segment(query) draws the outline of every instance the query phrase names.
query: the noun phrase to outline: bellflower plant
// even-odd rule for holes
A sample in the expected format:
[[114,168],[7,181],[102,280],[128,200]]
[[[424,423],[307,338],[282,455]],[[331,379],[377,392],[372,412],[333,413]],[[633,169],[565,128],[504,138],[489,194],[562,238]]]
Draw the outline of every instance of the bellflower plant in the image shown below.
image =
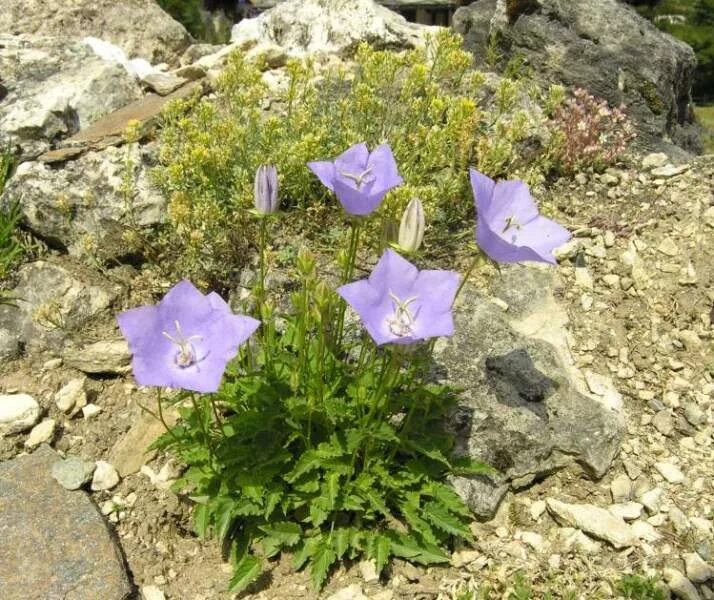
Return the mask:
[[408,344],[434,337],[451,336],[454,331],[452,307],[459,284],[459,276],[455,272],[430,270],[420,271],[412,264],[391,250],[386,250],[369,278],[342,286],[336,291],[359,315],[365,327],[376,344]]
[[184,280],[173,287],[156,306],[143,306],[123,312],[117,318],[120,328],[128,343],[133,356],[132,365],[135,380],[141,385],[180,388],[209,394],[218,390],[227,362],[234,358],[239,348],[258,327],[259,322],[253,318],[233,314],[223,299],[214,292],[205,296],[188,281]]
[[379,145],[370,153],[366,144],[360,143],[351,147],[332,162],[326,161],[312,162],[307,165],[326,187],[335,194],[347,213],[354,216],[367,216],[379,206],[387,192],[403,183],[403,179],[399,174],[391,148],[386,144]]
[[[188,468],[173,488],[194,500],[193,522],[199,536],[213,535],[230,550],[234,569],[230,591],[242,591],[262,574],[265,562],[284,551],[292,553],[295,569],[308,568],[315,587],[321,588],[334,565],[343,560],[370,559],[381,573],[392,556],[422,564],[447,563],[453,540],[472,541],[471,514],[446,478],[486,474],[491,469],[474,458],[454,456],[454,440],[443,425],[458,396],[453,389],[433,382],[432,341],[454,333],[453,305],[465,279],[449,270],[421,270],[398,253],[416,253],[426,230],[420,200],[411,200],[404,213],[397,250],[386,249],[367,278],[353,280],[361,260],[372,260],[359,235],[372,218],[387,191],[402,183],[391,151],[386,144],[369,153],[366,145],[358,143],[332,162],[312,162],[308,166],[336,195],[349,218],[350,233],[337,253],[340,271],[322,273],[316,257],[304,247],[297,253],[289,310],[281,310],[264,285],[268,269],[268,217],[278,212],[278,173],[273,167],[260,167],[255,175],[253,217],[260,219],[259,276],[252,309],[261,319],[260,335],[250,344],[244,343],[259,325],[257,319],[233,314],[216,294],[201,295],[187,280],[176,285],[157,306],[135,308],[119,315],[119,322],[134,354],[134,372],[138,383],[182,388],[176,399],[181,420],[153,445],[176,455]],[[552,260],[552,249],[570,235],[558,225],[538,215],[525,185],[513,181],[498,184],[473,170],[472,175],[479,211],[479,241],[487,254],[498,261]],[[350,307],[359,315],[358,321],[346,317]],[[165,424],[159,399],[159,418]]]
[[542,262],[557,264],[553,251],[571,238],[570,232],[557,223],[540,215],[526,184],[520,181],[503,181],[497,183],[475,169],[470,169],[470,177],[478,215],[476,235],[479,248],[492,260],[502,263],[510,263],[528,261]]

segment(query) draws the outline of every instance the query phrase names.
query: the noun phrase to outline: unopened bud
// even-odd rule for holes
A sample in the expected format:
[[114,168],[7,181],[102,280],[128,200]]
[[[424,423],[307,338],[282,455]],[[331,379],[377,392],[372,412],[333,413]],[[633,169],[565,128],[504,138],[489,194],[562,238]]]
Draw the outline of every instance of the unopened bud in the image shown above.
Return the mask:
[[412,198],[403,214],[400,225],[398,243],[401,249],[409,253],[416,252],[421,245],[423,240],[425,227],[425,220],[422,203],[418,198]]
[[254,197],[254,206],[256,211],[261,214],[266,215],[275,213],[279,209],[278,188],[278,179],[276,166],[270,165],[263,165],[258,168],[255,176]]
[[305,247],[301,247],[298,251],[297,258],[297,270],[304,276],[308,276],[313,273],[315,266],[315,257],[309,249]]

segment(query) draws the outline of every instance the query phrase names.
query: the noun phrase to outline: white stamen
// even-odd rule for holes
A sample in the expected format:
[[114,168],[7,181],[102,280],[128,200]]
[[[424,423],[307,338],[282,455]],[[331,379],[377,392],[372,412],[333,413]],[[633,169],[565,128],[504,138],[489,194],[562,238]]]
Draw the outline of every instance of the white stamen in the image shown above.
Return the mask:
[[410,310],[409,305],[416,300],[418,296],[414,296],[402,301],[394,294],[390,290],[389,295],[393,302],[395,309],[393,315],[387,317],[386,322],[389,328],[390,332],[399,337],[403,337],[413,334],[412,328],[415,321],[415,317]]
[[372,167],[368,167],[366,170],[359,174],[355,174],[343,171],[340,171],[340,175],[346,178],[350,179],[354,181],[358,189],[360,188],[366,177],[372,173]]
[[175,338],[166,331],[162,331],[162,334],[173,343],[178,346],[178,351],[175,356],[175,360],[177,365],[182,368],[188,367],[198,362],[192,343],[195,340],[201,340],[202,336],[198,335],[194,335],[186,337],[184,336],[178,321],[174,322],[177,334]]

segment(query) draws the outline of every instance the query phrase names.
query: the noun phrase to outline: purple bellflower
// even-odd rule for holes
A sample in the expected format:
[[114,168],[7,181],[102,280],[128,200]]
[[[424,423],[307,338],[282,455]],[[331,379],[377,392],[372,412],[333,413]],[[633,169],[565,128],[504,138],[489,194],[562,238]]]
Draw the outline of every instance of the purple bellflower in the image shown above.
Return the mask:
[[347,213],[357,216],[366,216],[377,208],[388,191],[402,184],[403,180],[398,172],[396,162],[389,145],[385,144],[376,147],[371,154],[364,142],[351,147],[332,162],[324,161],[308,163],[308,166],[326,187],[334,192]]
[[474,169],[470,169],[470,177],[477,210],[477,227],[476,236],[478,244],[482,251],[496,262],[505,263],[528,261],[542,262],[557,264],[552,251],[571,239],[569,231],[557,223],[540,215],[525,183],[521,181],[502,181],[498,183]]
[[238,349],[258,327],[259,321],[249,317],[233,314],[224,300],[215,291],[205,296],[188,281],[184,280],[173,287],[157,305],[143,306],[123,312],[117,318],[121,331],[127,340],[133,356],[132,367],[136,381],[141,385],[179,388],[204,393],[216,392],[219,387],[227,362],[235,356]]
[[369,278],[351,283],[338,288],[337,292],[359,315],[366,329],[377,345],[390,343],[407,344],[433,337],[454,335],[452,307],[459,284],[460,277],[457,273],[449,271],[431,270],[420,271],[411,263],[392,250],[387,250],[382,256]]

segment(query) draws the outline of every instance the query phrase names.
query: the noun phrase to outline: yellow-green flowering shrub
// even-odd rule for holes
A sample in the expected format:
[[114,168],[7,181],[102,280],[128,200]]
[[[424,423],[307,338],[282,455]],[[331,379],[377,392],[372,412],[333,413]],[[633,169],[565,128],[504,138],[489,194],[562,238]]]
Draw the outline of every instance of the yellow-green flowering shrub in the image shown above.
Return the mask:
[[472,56],[461,48],[461,39],[446,30],[432,38],[424,48],[398,53],[360,46],[353,64],[322,74],[308,61],[294,61],[287,66],[288,82],[283,91],[268,90],[258,66],[248,64],[238,52],[232,56],[219,82],[215,97],[174,102],[166,112],[157,180],[169,198],[169,224],[161,240],[177,273],[201,281],[226,283],[228,266],[240,263],[251,235],[244,209],[252,205],[253,176],[260,164],[274,163],[280,173],[282,205],[310,211],[303,224],[308,234],[325,226],[317,214],[331,209],[330,197],[306,166],[307,161],[332,159],[353,144],[365,141],[370,148],[385,142],[390,144],[406,184],[390,193],[382,209],[385,214],[398,215],[414,195],[422,199],[430,226],[446,230],[460,226],[474,210],[468,182],[468,166],[476,167],[494,177],[516,177],[535,184],[549,169],[547,146],[549,104],[557,94],[545,99],[539,90],[528,90],[525,83],[508,78],[492,82],[472,68]]

